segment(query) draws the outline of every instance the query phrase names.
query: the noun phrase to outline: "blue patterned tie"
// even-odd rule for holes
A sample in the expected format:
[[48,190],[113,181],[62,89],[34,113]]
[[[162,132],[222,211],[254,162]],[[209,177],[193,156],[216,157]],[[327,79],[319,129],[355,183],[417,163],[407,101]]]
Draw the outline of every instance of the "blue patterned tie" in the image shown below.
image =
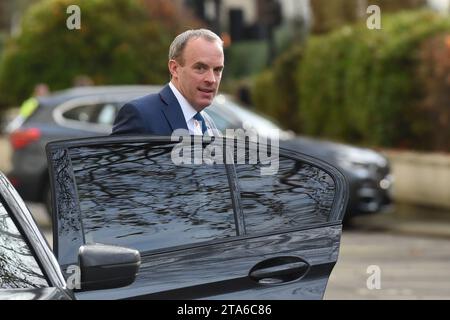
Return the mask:
[[193,118],[199,122],[201,123],[202,128],[202,132],[204,135],[206,131],[207,133],[207,127],[205,123],[205,121],[201,114],[199,113],[197,113]]

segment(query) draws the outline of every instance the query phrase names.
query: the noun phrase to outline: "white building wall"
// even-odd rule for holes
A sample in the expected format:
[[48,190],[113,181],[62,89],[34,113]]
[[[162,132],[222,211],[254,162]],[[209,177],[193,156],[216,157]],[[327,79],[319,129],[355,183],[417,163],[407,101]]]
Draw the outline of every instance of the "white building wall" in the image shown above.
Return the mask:
[[292,19],[300,17],[308,18],[310,15],[310,0],[281,0],[282,5],[283,15],[286,19]]
[[428,0],[428,2],[429,6],[435,10],[445,13],[450,13],[450,0]]
[[257,16],[257,9],[256,0],[222,0],[222,21],[228,21],[229,17],[228,14],[230,9],[242,9],[244,13],[244,23],[249,24],[255,23]]
[[[244,13],[244,20],[246,24],[254,24],[257,19],[257,0],[222,0],[222,21],[228,22],[228,15],[229,9],[242,9]],[[302,17],[309,21],[311,16],[310,7],[310,0],[280,0],[282,7],[283,17],[288,20],[300,17]]]

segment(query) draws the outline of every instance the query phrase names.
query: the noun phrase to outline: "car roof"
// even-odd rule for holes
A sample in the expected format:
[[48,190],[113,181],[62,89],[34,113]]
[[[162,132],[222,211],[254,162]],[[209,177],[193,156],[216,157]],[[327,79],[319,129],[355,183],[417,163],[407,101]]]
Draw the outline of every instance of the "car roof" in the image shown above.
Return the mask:
[[38,97],[40,104],[45,105],[56,105],[69,100],[83,97],[103,95],[124,94],[149,94],[159,92],[162,88],[162,86],[154,85],[113,85],[109,86],[89,86],[77,87],[59,91],[55,91],[48,96]]

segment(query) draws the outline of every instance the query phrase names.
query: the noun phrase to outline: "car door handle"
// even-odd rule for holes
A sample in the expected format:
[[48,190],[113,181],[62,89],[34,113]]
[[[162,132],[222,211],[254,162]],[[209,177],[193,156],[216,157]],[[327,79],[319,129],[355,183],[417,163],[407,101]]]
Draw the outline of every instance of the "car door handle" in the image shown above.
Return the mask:
[[276,257],[261,262],[254,266],[249,272],[249,276],[252,280],[262,284],[278,284],[293,281],[301,278],[309,271],[309,263],[298,257]]

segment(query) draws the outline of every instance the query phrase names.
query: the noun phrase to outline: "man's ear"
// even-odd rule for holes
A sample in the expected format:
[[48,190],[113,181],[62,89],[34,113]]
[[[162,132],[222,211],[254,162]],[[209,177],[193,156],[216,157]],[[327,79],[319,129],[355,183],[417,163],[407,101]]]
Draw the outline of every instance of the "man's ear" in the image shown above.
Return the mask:
[[173,78],[177,78],[178,74],[178,63],[174,60],[169,60],[168,65],[169,71],[172,77]]

